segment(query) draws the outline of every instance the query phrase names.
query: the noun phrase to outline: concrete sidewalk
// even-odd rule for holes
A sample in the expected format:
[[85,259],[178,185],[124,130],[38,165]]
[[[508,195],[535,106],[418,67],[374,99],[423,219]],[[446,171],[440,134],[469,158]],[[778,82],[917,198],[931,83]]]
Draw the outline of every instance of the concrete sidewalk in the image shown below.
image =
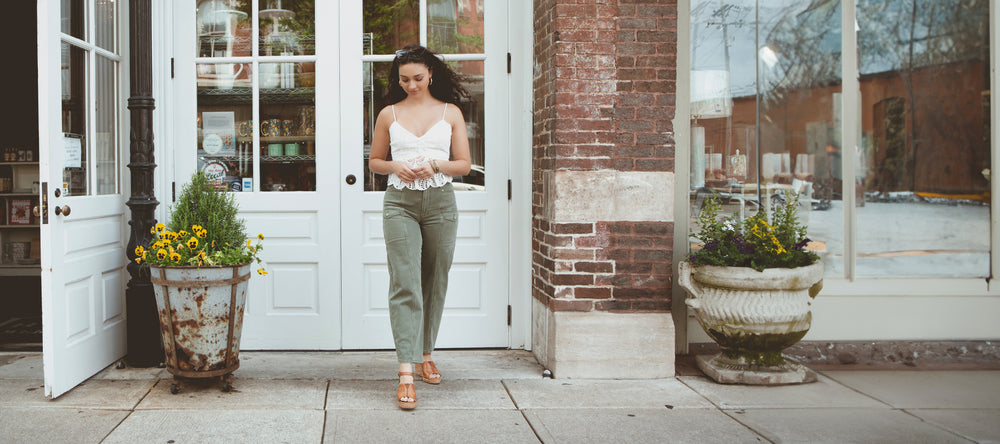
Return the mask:
[[701,376],[679,376],[675,379],[633,381],[542,379],[542,370],[528,351],[440,351],[434,357],[445,378],[439,387],[417,382],[418,409],[402,412],[395,405],[395,355],[390,352],[242,352],[240,369],[234,373],[233,392],[223,393],[217,380],[184,381],[179,395],[168,392],[173,379],[164,369],[107,369],[57,400],[47,400],[43,394],[42,359],[39,353],[0,352],[0,442],[120,443],[257,442],[326,443],[385,442],[699,442],[1000,442],[1000,370],[904,371],[821,370],[818,383],[798,386],[771,387],[721,386]]

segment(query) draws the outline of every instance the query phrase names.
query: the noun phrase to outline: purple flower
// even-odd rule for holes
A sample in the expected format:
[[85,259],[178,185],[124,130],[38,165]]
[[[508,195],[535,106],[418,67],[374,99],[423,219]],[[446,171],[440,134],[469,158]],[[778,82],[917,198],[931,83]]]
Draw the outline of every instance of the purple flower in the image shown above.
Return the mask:
[[805,238],[800,241],[794,245],[794,250],[804,251],[805,246],[811,241],[809,238]]
[[740,234],[737,234],[732,240],[736,247],[739,252],[743,254],[749,254],[754,252],[754,246],[746,241],[744,237]]

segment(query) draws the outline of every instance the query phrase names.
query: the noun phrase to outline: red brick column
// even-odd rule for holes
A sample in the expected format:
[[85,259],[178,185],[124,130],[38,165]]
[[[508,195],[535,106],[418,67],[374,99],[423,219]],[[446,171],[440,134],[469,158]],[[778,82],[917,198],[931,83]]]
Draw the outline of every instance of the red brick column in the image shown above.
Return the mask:
[[670,310],[673,221],[672,217],[674,154],[671,119],[674,115],[677,7],[675,1],[579,0],[535,0],[535,58],[536,62],[533,155],[533,297],[552,311],[663,312]]

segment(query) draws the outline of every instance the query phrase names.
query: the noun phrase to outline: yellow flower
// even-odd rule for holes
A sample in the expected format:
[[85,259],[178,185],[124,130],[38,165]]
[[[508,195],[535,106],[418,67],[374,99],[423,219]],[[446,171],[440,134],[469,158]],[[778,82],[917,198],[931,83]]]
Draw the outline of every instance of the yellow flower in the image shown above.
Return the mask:
[[134,251],[135,251],[136,256],[142,256],[145,250],[143,246],[139,245],[141,246],[137,246]]
[[159,232],[161,232],[165,230],[165,225],[162,223],[157,223],[155,226],[155,230]]
[[157,259],[162,260],[168,257],[168,253],[166,249],[160,248],[157,252]]
[[188,232],[184,230],[182,230],[178,233],[181,238],[187,237],[188,236]]
[[249,247],[251,246],[251,240],[249,239],[247,239],[246,246]]
[[156,227],[154,226],[153,225],[150,229],[150,233],[153,234],[157,233],[156,232]]
[[203,250],[197,254],[198,259],[202,260],[202,261],[206,260],[207,256],[206,252]]
[[203,238],[207,237],[207,230],[201,229],[200,229],[195,232],[196,234],[199,238]]
[[259,240],[264,240],[264,236],[262,234],[258,234],[257,236]]
[[198,225],[192,225],[192,231],[197,232],[202,230],[202,226]]
[[191,250],[196,249],[199,243],[198,239],[195,237],[190,237],[187,242],[187,245]]
[[175,252],[170,255],[170,260],[174,262],[179,262],[181,258],[181,254]]
[[265,276],[269,273],[267,271],[262,268],[258,268],[257,272],[259,272],[257,273],[263,276]]

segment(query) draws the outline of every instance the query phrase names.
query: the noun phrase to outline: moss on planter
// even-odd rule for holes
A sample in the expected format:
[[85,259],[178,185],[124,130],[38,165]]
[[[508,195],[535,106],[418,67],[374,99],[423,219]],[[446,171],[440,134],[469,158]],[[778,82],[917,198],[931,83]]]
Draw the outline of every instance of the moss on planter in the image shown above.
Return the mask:
[[717,330],[709,328],[705,331],[720,345],[722,353],[725,357],[749,365],[776,366],[783,365],[785,361],[781,354],[782,350],[800,341],[808,331],[803,331],[775,334],[724,334]]

